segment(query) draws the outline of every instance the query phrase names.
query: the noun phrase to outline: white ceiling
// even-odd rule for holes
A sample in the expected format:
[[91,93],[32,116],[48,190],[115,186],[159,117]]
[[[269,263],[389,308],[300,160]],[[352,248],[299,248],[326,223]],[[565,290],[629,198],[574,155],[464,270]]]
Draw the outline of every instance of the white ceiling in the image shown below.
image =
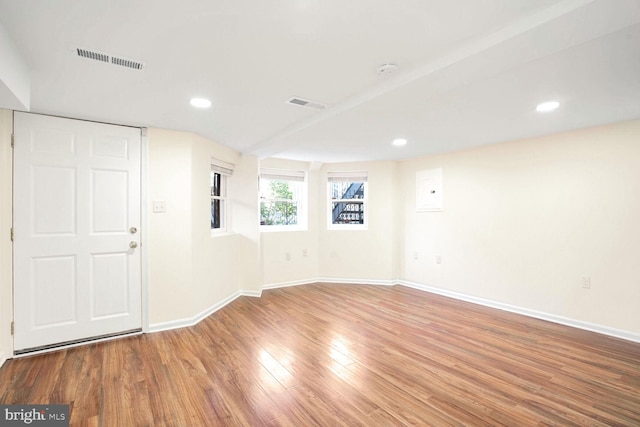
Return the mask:
[[[640,117],[640,0],[180,0],[0,0],[0,22],[30,71],[30,111],[116,123],[192,131],[245,153],[321,162],[399,159],[631,119]],[[83,47],[145,62],[144,72],[73,56],[72,47]],[[293,95],[328,105],[320,111],[285,104]],[[535,104],[552,98],[562,103],[555,113],[537,114]],[[210,110],[194,110],[188,103],[192,96],[208,97],[214,103]],[[391,75],[377,75],[376,67],[390,61],[400,68]],[[406,137],[410,143],[402,149],[389,145],[395,137]],[[0,90],[0,108],[9,105]]]

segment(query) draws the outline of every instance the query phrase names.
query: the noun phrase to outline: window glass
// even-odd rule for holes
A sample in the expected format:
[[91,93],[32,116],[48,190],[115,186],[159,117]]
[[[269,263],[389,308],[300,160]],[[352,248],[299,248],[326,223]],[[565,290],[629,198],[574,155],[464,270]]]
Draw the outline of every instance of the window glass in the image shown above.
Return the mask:
[[331,185],[331,208],[332,224],[364,224],[365,216],[364,204],[365,186],[365,182],[333,182]]
[[211,171],[211,230],[226,231],[226,186],[227,176],[219,172]]
[[260,225],[263,230],[274,230],[280,228],[290,229],[297,228],[302,228],[306,226],[305,205],[305,198],[306,184],[304,178],[304,172],[282,171],[268,171],[264,170],[261,174],[260,179]]
[[328,217],[329,228],[365,228],[367,224],[367,178],[366,173],[346,173],[342,175],[338,173],[330,173],[328,181],[329,202],[328,205],[329,208]]

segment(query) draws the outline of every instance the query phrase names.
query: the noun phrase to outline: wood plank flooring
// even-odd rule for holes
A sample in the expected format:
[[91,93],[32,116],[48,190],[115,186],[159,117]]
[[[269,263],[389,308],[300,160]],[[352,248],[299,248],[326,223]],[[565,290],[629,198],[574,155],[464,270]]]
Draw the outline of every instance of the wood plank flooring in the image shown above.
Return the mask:
[[315,284],[264,291],[261,298],[241,297],[194,327],[138,336],[9,361],[0,370],[0,403],[71,404],[71,426],[444,426],[640,426],[640,345],[406,288],[332,284]]

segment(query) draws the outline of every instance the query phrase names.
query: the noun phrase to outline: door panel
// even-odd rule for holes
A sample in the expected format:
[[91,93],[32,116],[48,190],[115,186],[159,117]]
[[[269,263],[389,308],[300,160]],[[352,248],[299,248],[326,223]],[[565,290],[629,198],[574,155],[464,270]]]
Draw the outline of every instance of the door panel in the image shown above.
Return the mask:
[[130,309],[129,305],[128,290],[129,286],[127,273],[128,267],[128,255],[125,253],[117,254],[92,254],[91,259],[91,283],[92,303],[91,318],[95,319],[118,316],[127,315]]
[[32,257],[31,271],[33,276],[31,283],[30,296],[33,302],[33,324],[35,328],[48,328],[77,322],[76,299],[77,291],[76,268],[76,256],[57,256],[55,257]]
[[140,243],[140,232],[130,234],[130,227],[140,228],[140,129],[16,112],[14,118],[15,147],[14,152],[14,257],[15,267],[14,290],[15,324],[14,347],[17,352],[77,340],[141,329],[141,307],[140,248],[129,248],[130,242]]
[[121,196],[127,193],[128,183],[128,172],[115,170],[92,170],[91,183],[92,181],[91,195],[92,201],[91,205],[92,209],[91,215],[92,219],[92,234],[115,232],[126,233],[128,221],[127,199]]
[[33,215],[35,222],[33,229],[35,235],[57,234],[66,234],[75,235],[76,229],[75,213],[77,209],[76,200],[76,180],[74,168],[36,166],[32,167],[33,173],[30,191],[33,195],[34,209]]

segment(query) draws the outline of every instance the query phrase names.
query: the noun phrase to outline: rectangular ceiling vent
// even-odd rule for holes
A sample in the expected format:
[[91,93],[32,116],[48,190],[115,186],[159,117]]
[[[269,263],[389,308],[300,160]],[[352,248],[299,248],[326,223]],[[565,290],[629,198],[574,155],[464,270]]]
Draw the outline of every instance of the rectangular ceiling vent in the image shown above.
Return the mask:
[[113,55],[108,53],[76,47],[73,50],[74,54],[78,57],[94,60],[136,70],[143,70],[145,66],[144,62]]
[[85,58],[99,61],[104,62],[109,62],[109,55],[93,51],[85,50],[87,49],[76,48],[77,56]]
[[144,63],[139,61],[132,60],[124,58],[112,56],[111,59],[111,63],[117,65],[137,70],[143,70],[144,66]]
[[307,100],[297,97],[293,97],[286,101],[289,104],[295,105],[303,107],[310,108],[318,110],[326,109],[326,105],[320,103]]

